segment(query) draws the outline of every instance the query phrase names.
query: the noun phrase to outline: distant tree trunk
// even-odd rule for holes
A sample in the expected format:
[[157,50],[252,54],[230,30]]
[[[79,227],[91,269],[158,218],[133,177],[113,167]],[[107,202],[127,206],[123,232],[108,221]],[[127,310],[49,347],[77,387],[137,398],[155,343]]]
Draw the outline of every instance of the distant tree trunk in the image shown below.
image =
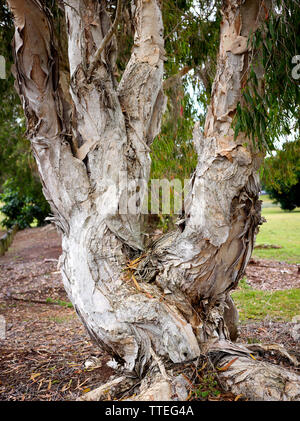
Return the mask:
[[[68,56],[70,68],[70,97],[66,81],[60,70],[50,14],[40,0],[7,0],[15,17],[16,31],[14,41],[17,85],[27,118],[28,136],[31,140],[45,194],[52,208],[53,220],[63,233],[60,265],[65,287],[70,299],[92,338],[129,371],[142,376],[156,355],[174,363],[192,360],[205,351],[220,365],[238,357],[223,377],[234,390],[256,399],[296,399],[300,397],[299,378],[295,375],[251,359],[248,348],[235,346],[229,339],[236,336],[236,310],[228,293],[242,277],[253,248],[255,236],[260,220],[259,181],[257,173],[262,158],[243,135],[235,140],[231,125],[247,74],[248,54],[247,39],[264,15],[267,2],[247,0],[241,5],[237,0],[224,1],[218,66],[204,132],[195,127],[194,140],[199,157],[197,168],[191,182],[191,190],[185,205],[185,215],[176,231],[166,234],[145,251],[140,227],[141,209],[150,170],[150,145],[159,131],[164,102],[162,86],[164,53],[163,27],[159,0],[135,0],[134,5],[135,40],[132,55],[119,84],[114,75],[117,48],[113,32],[121,15],[120,0],[114,24],[105,10],[105,3],[92,0],[69,0],[64,4],[68,39]],[[134,185],[130,191],[124,182],[124,173],[127,177],[127,186]],[[137,257],[136,264],[125,265]],[[137,212],[127,212],[133,206]],[[139,188],[133,183],[140,179]]]

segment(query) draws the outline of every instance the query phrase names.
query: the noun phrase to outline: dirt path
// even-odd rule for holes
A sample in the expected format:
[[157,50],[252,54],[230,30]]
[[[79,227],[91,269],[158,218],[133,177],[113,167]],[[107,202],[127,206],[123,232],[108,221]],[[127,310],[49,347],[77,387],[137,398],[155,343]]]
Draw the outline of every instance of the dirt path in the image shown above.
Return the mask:
[[[83,393],[104,383],[114,373],[106,364],[110,357],[103,353],[91,342],[73,309],[67,306],[68,300],[57,267],[57,260],[61,252],[60,237],[54,228],[48,226],[44,228],[27,229],[17,233],[11,247],[5,255],[0,258],[0,314],[6,319],[6,340],[0,340],[0,400],[74,400]],[[254,260],[247,268],[247,279],[256,289],[279,289],[299,287],[300,279],[297,266]],[[289,323],[278,323],[264,322],[248,324],[241,327],[240,342],[250,342],[261,340],[265,342],[279,342],[292,349],[296,344],[291,335],[291,327]],[[96,367],[88,367],[84,364],[95,357],[101,360]]]

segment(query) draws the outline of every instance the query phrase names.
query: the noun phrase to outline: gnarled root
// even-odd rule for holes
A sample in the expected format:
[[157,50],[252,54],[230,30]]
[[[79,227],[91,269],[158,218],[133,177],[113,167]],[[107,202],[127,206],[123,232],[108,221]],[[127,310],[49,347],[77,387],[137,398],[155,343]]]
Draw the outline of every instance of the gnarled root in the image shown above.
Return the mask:
[[81,401],[102,401],[109,400],[117,394],[122,393],[122,390],[127,390],[134,385],[134,380],[125,376],[120,376],[118,377],[114,377],[113,379],[97,388],[83,395],[76,400]]
[[[257,360],[250,352],[255,352],[255,348],[233,344],[227,341],[219,341],[210,345],[207,351],[214,365],[218,370],[220,379],[228,388],[233,393],[239,395],[241,394],[249,400],[254,401],[300,401],[300,376],[286,368],[262,361]],[[269,346],[258,346],[260,352],[262,349],[269,350]],[[287,352],[282,353],[282,347],[280,347],[280,354],[287,356]],[[289,356],[290,361],[295,360]]]

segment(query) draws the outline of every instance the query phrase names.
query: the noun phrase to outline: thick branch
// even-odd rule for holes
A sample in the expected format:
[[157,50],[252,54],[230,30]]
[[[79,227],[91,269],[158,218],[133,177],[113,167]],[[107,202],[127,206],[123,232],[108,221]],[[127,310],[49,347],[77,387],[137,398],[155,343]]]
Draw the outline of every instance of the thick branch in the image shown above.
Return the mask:
[[140,143],[143,150],[145,150],[145,144],[150,145],[160,129],[160,124],[164,101],[164,96],[162,90],[163,67],[164,55],[165,55],[163,34],[163,25],[159,0],[136,0],[136,6],[134,20],[135,30],[134,45],[131,57],[124,73],[118,89],[121,104],[126,116],[128,123],[128,132],[135,148]]
[[[61,91],[59,77],[58,56],[54,42],[54,35],[50,14],[39,0],[8,0],[9,5],[13,13],[16,28],[14,40],[15,70],[18,91],[23,102],[24,111],[27,118],[27,132],[32,144],[33,151],[36,158],[45,196],[50,203],[55,216],[54,220],[64,232],[68,232],[68,220],[79,202],[86,199],[88,188],[88,184],[85,171],[81,163],[73,158],[64,122],[64,103],[59,95]],[[76,180],[70,175],[76,173]]]

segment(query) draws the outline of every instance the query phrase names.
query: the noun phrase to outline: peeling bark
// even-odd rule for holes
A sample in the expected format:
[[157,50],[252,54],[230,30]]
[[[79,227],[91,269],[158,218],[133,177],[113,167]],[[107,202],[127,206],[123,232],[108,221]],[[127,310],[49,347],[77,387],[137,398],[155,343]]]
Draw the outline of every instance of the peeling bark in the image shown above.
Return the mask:
[[180,290],[181,300],[179,307],[191,324],[199,342],[204,342],[214,337],[229,339],[230,334],[224,321],[224,310],[230,326],[236,316],[228,308],[228,292],[237,285],[243,274],[252,252],[258,227],[261,222],[259,194],[260,186],[257,172],[263,156],[254,150],[247,138],[241,134],[235,141],[231,125],[237,104],[241,97],[241,91],[248,51],[237,50],[231,46],[240,41],[241,33],[248,36],[253,27],[252,23],[260,20],[260,8],[247,8],[246,4],[248,28],[243,25],[243,11],[237,2],[229,2],[223,9],[220,48],[217,71],[212,90],[212,100],[207,115],[204,132],[196,125],[194,133],[194,141],[198,156],[198,164],[191,181],[191,189],[185,205],[185,218],[181,222],[181,231],[176,231],[157,241],[139,268],[141,279],[146,277],[163,289],[172,292],[171,301]]
[[[190,193],[185,205],[185,216],[177,230],[162,237],[145,250],[140,227],[143,190],[136,205],[136,213],[118,212],[122,206],[126,210],[135,197],[135,189],[128,195],[119,173],[127,173],[128,183],[138,179],[147,184],[150,171],[150,145],[159,131],[164,102],[162,78],[164,56],[163,27],[159,0],[136,0],[133,4],[135,36],[132,54],[119,85],[114,76],[117,47],[111,20],[102,2],[90,0],[69,0],[64,5],[65,10],[70,75],[70,97],[66,93],[66,78],[59,78],[58,57],[50,13],[40,0],[8,0],[15,19],[14,48],[17,84],[27,119],[28,136],[31,140],[45,194],[52,207],[53,220],[63,233],[60,263],[64,284],[70,299],[91,336],[99,346],[108,351],[125,370],[141,377],[156,357],[176,363],[193,360],[203,352],[212,354],[217,364],[226,364],[234,354],[239,357],[223,378],[235,391],[242,390],[254,399],[299,399],[296,376],[269,365],[255,364],[246,349],[235,346],[229,341],[236,336],[236,311],[228,294],[241,278],[251,254],[260,219],[259,182],[257,172],[262,158],[241,134],[235,141],[231,123],[239,100],[248,62],[247,38],[261,19],[261,1],[231,1],[224,2],[219,59],[212,97],[203,134],[196,125],[194,139],[198,155],[198,165],[191,181]],[[156,378],[153,387],[168,394],[170,381],[162,376]],[[140,259],[137,267],[126,267],[129,260],[136,257]],[[276,381],[279,377],[287,385],[276,392]],[[268,395],[263,391],[266,384],[272,391]],[[144,391],[141,396],[147,399],[152,394]]]

